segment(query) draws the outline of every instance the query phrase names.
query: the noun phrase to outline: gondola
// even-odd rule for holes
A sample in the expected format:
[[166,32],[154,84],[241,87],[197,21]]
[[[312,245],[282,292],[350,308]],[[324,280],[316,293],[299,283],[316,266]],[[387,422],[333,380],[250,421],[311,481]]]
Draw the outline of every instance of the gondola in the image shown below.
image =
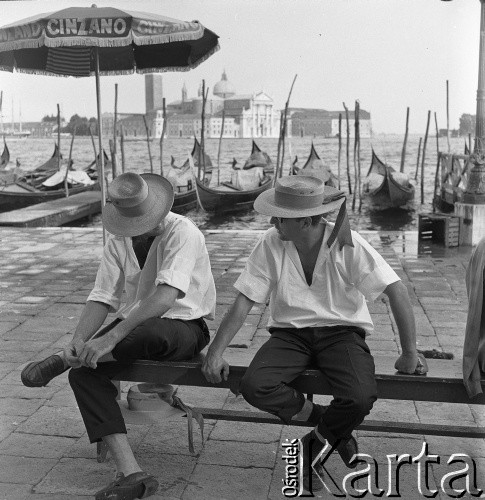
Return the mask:
[[246,161],[243,166],[243,170],[248,170],[257,167],[262,167],[265,175],[274,175],[274,166],[271,159],[267,153],[262,151],[258,146],[254,140],[252,142],[252,149],[251,153],[249,157]]
[[10,153],[4,137],[4,148],[2,154],[0,158],[0,170],[4,170],[7,166],[10,160]]
[[293,165],[293,173],[297,175],[303,175],[317,177],[324,181],[325,184],[332,187],[337,187],[338,182],[336,176],[331,171],[329,167],[323,163],[316,151],[313,143],[312,142],[310,154],[304,166],[300,169]]
[[[164,175],[171,181],[174,188],[174,202],[171,210],[176,213],[182,214],[197,207],[197,192],[195,186],[195,178],[188,158],[180,168],[175,163],[175,159],[172,157],[171,165],[168,171]],[[194,145],[191,154],[193,161],[194,167],[198,172],[199,158],[201,161],[201,171],[205,165],[204,185],[208,185],[211,179],[213,164],[208,154],[204,152],[204,157],[201,156],[202,152],[200,144],[197,139],[194,139]]]
[[[196,179],[196,185],[198,198],[201,206],[205,211],[218,214],[228,213],[249,210],[253,208],[254,201],[260,193],[271,187],[272,183],[272,176],[267,174],[267,172],[273,172],[271,159],[264,153],[259,148],[253,140],[252,151],[248,159],[245,163],[242,169],[237,169],[233,162],[233,179],[229,182],[224,182],[215,187],[210,187],[201,180]],[[245,182],[249,181],[243,177],[251,171],[255,174],[252,181],[256,181],[256,186],[248,189],[243,189],[237,181]]]
[[398,173],[391,167],[382,162],[372,149],[372,158],[371,165],[363,184],[363,194],[367,199],[372,208],[381,210],[391,208],[403,207],[414,198],[415,192],[415,188],[409,181],[408,175]]
[[[64,170],[64,174],[59,172],[58,167],[60,153],[56,144],[52,157],[46,162],[40,165],[33,170],[20,176],[12,183],[0,186],[0,212],[3,212],[22,208],[40,203],[58,199],[66,196],[66,192],[64,184],[65,169],[67,168],[67,162],[62,160],[60,168]],[[86,184],[68,180],[68,191],[69,195],[77,194],[94,189],[98,189],[98,183],[86,173],[84,173],[89,180]],[[83,172],[76,171],[81,177]]]

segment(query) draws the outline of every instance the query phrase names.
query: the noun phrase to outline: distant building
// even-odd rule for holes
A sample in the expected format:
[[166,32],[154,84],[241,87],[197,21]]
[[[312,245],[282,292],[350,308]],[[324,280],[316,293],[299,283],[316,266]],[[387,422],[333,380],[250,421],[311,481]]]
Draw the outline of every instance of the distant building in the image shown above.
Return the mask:
[[[224,110],[224,124],[223,137],[231,138],[248,137],[278,137],[279,133],[280,113],[274,110],[274,103],[272,98],[263,92],[245,95],[238,95],[233,84],[229,82],[225,70],[221,79],[214,87],[213,96],[206,101],[204,134],[206,138],[219,138],[221,133]],[[181,99],[166,104],[167,122],[167,137],[187,137],[200,136],[202,124],[201,116],[202,110],[202,88],[199,87],[197,97],[189,98],[185,83],[181,90]],[[152,135],[159,138],[163,125],[163,120],[160,107],[153,109],[147,109],[147,121],[151,123],[150,127]],[[154,89],[152,80],[146,80],[146,92],[151,93]],[[155,98],[150,97],[146,102],[155,102]]]
[[[342,136],[345,137],[347,132],[346,116],[345,111],[329,111],[321,109],[309,108],[289,108],[288,111],[291,122],[292,135],[300,137],[309,136],[315,137],[319,136],[328,137],[338,137],[339,129],[339,117],[341,114],[342,120],[341,124],[342,130]],[[361,109],[359,115],[359,125],[360,137],[365,138],[370,137],[372,132],[370,114],[369,112]],[[355,130],[355,112],[349,110],[349,136],[354,138]]]
[[[0,128],[0,136],[4,135],[7,137],[11,136],[16,137],[22,136],[35,137],[49,137],[56,133],[57,133],[57,122],[45,122],[41,121],[39,122],[25,122],[19,123],[3,122]],[[61,129],[66,126],[65,120],[61,119]]]
[[162,76],[159,74],[146,74],[145,77],[145,94],[146,110],[146,114],[148,114],[154,110],[163,108],[163,85]]

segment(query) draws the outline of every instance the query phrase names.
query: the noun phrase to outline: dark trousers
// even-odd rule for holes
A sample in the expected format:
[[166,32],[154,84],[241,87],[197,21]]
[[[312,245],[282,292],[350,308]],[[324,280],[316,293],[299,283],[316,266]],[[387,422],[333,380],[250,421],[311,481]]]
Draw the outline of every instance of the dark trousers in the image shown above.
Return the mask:
[[321,435],[330,440],[349,437],[353,429],[362,422],[364,418],[370,411],[377,397],[374,362],[364,338],[366,332],[359,328],[344,326],[296,329],[273,329],[269,340],[259,349],[242,380],[240,390],[245,399],[254,406],[277,416],[286,424],[302,409],[305,400],[304,395],[287,385],[307,368],[312,367],[320,369],[331,385],[334,398],[318,424],[318,429]]
[[[111,381],[119,372],[122,366],[118,362],[127,363],[133,362],[137,359],[164,361],[173,361],[189,359],[197,355],[209,342],[209,332],[204,320],[200,319],[188,321],[162,318],[152,318],[138,326],[116,345],[112,353],[117,362],[113,362],[99,363],[96,369],[83,367],[69,370],[69,379],[91,443],[100,441],[103,436],[116,433],[126,433],[125,423],[116,399],[119,391]],[[120,320],[116,320],[99,332],[96,336],[101,336],[113,328]]]

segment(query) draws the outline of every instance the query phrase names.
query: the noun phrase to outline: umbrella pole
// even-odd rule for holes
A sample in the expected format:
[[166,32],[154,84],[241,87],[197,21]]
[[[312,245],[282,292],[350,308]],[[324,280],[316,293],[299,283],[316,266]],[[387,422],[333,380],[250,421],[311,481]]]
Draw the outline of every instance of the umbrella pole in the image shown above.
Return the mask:
[[[105,179],[104,164],[104,152],[102,144],[102,126],[101,103],[99,69],[99,57],[98,48],[94,47],[95,61],[95,70],[96,92],[97,104],[98,126],[99,155],[100,162],[99,160],[100,171],[98,176],[101,192],[101,211],[103,212],[106,200],[104,183]],[[104,224],[103,227],[103,246],[105,243],[106,238]]]

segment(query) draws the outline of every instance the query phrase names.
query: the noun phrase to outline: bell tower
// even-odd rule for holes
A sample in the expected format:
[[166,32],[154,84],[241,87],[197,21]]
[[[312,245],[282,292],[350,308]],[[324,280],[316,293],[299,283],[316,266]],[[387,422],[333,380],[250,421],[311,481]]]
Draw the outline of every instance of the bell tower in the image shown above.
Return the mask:
[[146,74],[145,77],[145,89],[146,111],[147,114],[154,110],[163,108],[163,91],[162,76],[159,74]]

